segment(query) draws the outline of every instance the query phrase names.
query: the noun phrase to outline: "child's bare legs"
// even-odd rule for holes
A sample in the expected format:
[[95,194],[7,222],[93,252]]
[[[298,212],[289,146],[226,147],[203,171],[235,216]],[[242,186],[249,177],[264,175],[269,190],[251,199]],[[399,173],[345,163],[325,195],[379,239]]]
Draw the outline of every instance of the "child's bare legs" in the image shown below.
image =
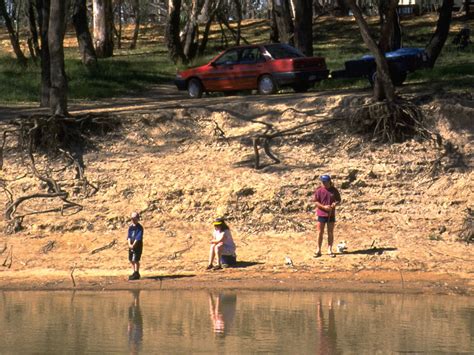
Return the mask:
[[321,250],[323,239],[324,231],[326,222],[318,222],[318,241],[316,255],[319,256],[321,255]]
[[221,262],[220,260],[222,252],[223,247],[223,243],[220,243],[216,244],[211,244],[210,248],[209,261],[209,266],[212,266],[214,259],[217,258],[217,265],[220,266],[221,266]]
[[328,254],[332,255],[333,254],[332,249],[334,238],[334,234],[335,222],[328,222]]

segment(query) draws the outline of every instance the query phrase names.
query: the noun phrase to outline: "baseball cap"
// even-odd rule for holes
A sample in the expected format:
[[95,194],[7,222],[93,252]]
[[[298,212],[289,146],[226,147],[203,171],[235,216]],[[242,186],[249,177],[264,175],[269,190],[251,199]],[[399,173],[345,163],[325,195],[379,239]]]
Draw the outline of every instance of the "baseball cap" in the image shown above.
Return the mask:
[[321,175],[320,180],[324,182],[328,182],[331,181],[331,176],[328,174],[323,174],[325,175]]
[[222,217],[218,217],[213,221],[213,225],[220,225],[224,223],[224,218]]

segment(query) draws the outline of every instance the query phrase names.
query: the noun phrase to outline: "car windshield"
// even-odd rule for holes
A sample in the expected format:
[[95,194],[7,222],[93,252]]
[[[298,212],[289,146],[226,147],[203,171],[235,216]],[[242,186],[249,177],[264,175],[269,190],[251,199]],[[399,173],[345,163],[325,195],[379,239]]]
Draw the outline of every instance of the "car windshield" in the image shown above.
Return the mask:
[[270,44],[272,45],[267,45],[266,44],[265,49],[269,52],[273,59],[282,59],[297,58],[304,57],[304,55],[299,51],[295,48],[288,45],[282,44]]

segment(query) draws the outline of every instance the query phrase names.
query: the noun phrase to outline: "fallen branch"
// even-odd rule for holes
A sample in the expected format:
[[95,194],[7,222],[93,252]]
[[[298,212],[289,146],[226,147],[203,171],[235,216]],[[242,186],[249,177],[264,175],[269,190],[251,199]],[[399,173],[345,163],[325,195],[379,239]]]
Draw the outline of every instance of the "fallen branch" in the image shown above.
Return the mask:
[[116,238],[115,240],[114,238],[110,243],[104,246],[97,248],[93,250],[92,250],[91,254],[95,254],[99,252],[110,248],[114,246],[117,242]]
[[52,250],[53,249],[55,245],[55,241],[54,240],[52,241],[48,241],[48,243],[44,246],[43,246],[41,250],[45,254]]
[[190,250],[195,244],[194,240],[193,242],[190,246],[188,241],[186,241],[187,245],[187,247],[181,250],[174,252],[173,253],[169,258],[170,260],[178,258],[179,255],[184,253]]

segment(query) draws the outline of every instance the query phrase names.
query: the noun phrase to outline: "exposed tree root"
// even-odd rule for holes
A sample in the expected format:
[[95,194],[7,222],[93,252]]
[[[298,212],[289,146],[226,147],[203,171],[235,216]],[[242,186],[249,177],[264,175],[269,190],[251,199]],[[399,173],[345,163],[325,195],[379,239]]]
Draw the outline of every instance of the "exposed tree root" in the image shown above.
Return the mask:
[[[306,129],[312,126],[335,121],[344,120],[344,118],[327,118],[325,119],[320,119],[291,127],[287,129],[279,131],[275,130],[273,125],[266,123],[265,122],[266,128],[264,132],[253,137],[253,144],[255,159],[255,163],[254,165],[255,169],[260,169],[264,167],[260,162],[260,148],[262,148],[267,156],[272,160],[274,164],[280,164],[280,159],[273,154],[270,147],[271,141],[275,138],[301,135],[307,133]],[[300,113],[314,116],[318,116],[311,112],[299,111],[291,108],[282,112],[282,114],[287,111],[290,110]]]
[[430,137],[431,133],[424,127],[423,120],[423,114],[420,108],[413,104],[406,102],[396,102],[392,103],[384,102],[377,102],[363,106],[354,113],[350,120],[351,127],[358,133],[370,133],[375,140],[383,142],[400,142],[417,136]]
[[[5,180],[0,181],[0,187],[8,197],[8,202],[5,210],[4,217],[8,222],[5,232],[9,234],[15,233],[22,229],[22,224],[24,217],[31,215],[55,212],[74,214],[82,210],[82,206],[78,203],[70,200],[68,191],[64,190],[61,179],[58,175],[73,167],[75,174],[74,179],[78,181],[74,186],[79,187],[86,199],[97,192],[98,188],[88,181],[84,173],[84,167],[82,156],[85,149],[95,147],[90,136],[102,136],[119,126],[118,119],[86,115],[74,118],[55,116],[48,117],[40,116],[35,116],[25,119],[20,119],[7,122],[9,129],[4,130],[0,147],[0,169],[2,169],[4,162],[5,147],[9,147],[10,152],[19,154],[22,164],[30,174],[40,181],[47,191],[37,192],[15,198],[13,192],[9,189]],[[60,200],[61,206],[17,213],[18,208],[25,202],[39,199]],[[58,163],[63,164],[61,168],[54,170],[53,165]],[[37,158],[41,158],[43,167],[38,168]],[[7,139],[12,139],[13,143],[7,144]]]

